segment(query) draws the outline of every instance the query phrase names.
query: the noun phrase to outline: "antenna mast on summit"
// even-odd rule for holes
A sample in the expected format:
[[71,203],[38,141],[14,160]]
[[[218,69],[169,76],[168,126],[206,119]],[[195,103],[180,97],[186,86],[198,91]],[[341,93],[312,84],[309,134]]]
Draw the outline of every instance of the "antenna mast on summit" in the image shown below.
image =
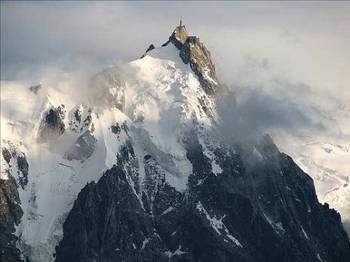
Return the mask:
[[180,17],[180,27],[182,27],[182,17]]

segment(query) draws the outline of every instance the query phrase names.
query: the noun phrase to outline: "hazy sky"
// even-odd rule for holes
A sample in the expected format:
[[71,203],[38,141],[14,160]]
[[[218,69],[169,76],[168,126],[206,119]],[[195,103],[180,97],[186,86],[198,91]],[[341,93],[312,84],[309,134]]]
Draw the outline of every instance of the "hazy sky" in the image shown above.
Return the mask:
[[101,2],[83,1],[45,2],[16,2],[1,2],[1,80],[29,80],[30,83],[37,84],[43,76],[50,78],[49,83],[60,82],[65,71],[77,78],[71,90],[86,86],[78,75],[98,71],[110,64],[130,61],[139,58],[151,43],[159,46],[166,41],[181,17],[188,31],[201,39],[211,52],[220,80],[228,85],[233,92],[233,96],[226,96],[227,101],[220,103],[219,112],[223,119],[222,130],[229,138],[233,135],[239,140],[243,133],[244,138],[273,130],[279,134],[285,132],[292,135],[322,136],[327,140],[350,146],[350,35],[350,2],[321,1],[267,2],[198,2]]
[[18,76],[19,72],[34,72],[36,67],[57,62],[59,60],[73,60],[82,58],[99,62],[103,64],[121,60],[129,61],[139,57],[150,44],[160,45],[165,42],[181,16],[190,33],[195,34],[201,38],[210,49],[217,65],[219,75],[227,82],[243,83],[252,81],[252,74],[257,81],[272,75],[281,76],[307,83],[318,88],[331,89],[344,92],[350,97],[350,65],[350,3],[345,2],[190,2],[21,2],[1,2],[1,79],[12,79]]
[[[298,130],[305,125],[312,130],[320,130],[327,120],[324,115],[332,111],[338,102],[348,106],[350,98],[350,2],[197,2],[70,2],[19,2],[1,2],[1,80],[39,79],[46,73],[48,68],[57,67],[64,71],[72,72],[82,68],[93,68],[97,71],[110,64],[132,60],[139,58],[151,43],[159,46],[166,41],[181,17],[190,33],[199,36],[212,53],[220,79],[235,91],[244,90],[235,96],[241,100],[242,109],[251,120],[245,119],[243,121],[254,126],[260,123],[262,127],[274,126]],[[241,112],[236,108],[234,112]]]

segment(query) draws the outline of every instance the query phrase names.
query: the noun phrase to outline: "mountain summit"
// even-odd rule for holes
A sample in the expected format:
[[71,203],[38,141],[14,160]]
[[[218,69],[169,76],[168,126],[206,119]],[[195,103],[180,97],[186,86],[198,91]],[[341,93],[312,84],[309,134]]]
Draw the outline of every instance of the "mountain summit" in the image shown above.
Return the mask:
[[215,70],[215,66],[213,62],[209,51],[202,42],[200,42],[199,38],[195,36],[189,36],[186,29],[185,25],[182,24],[182,20],[180,20],[180,25],[175,28],[169,39],[163,46],[167,46],[170,42],[180,50],[180,56],[182,60],[185,64],[190,64],[191,68],[198,78],[201,84],[205,91],[209,95],[215,95],[220,85],[217,78]]
[[186,41],[188,37],[188,34],[185,25],[182,24],[182,20],[180,20],[180,25],[175,28],[175,29],[171,35],[169,39],[180,51],[183,45]]
[[344,262],[350,260],[350,243],[341,223],[340,215],[334,210],[318,202],[312,179],[298,167],[290,157],[279,151],[268,134],[249,145],[228,145],[219,134],[217,124],[221,121],[216,110],[216,97],[220,86],[210,54],[198,37],[188,36],[185,26],[180,24],[162,47],[149,49],[143,57],[123,66],[108,68],[93,78],[90,88],[76,86],[87,94],[87,98],[72,94],[72,86],[61,85],[57,88],[43,83],[36,93],[30,88],[8,85],[2,91],[1,125],[3,129],[0,189],[0,261],[55,261],[59,262],[116,261],[324,261]]

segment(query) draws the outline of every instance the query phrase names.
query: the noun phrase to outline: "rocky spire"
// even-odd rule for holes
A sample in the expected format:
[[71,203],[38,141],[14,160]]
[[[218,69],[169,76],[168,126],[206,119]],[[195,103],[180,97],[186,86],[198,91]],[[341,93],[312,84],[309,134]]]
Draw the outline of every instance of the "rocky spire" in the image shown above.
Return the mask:
[[217,79],[214,63],[212,61],[211,56],[209,51],[202,42],[200,42],[199,38],[195,36],[188,36],[180,51],[180,56],[184,63],[189,63],[193,71],[197,76],[203,88],[208,95],[215,95],[219,87],[219,83]]
[[177,26],[169,38],[169,41],[164,44],[165,46],[170,42],[176,46],[180,51],[180,56],[184,63],[187,64],[189,63],[193,71],[197,76],[203,88],[208,95],[212,95],[216,94],[219,87],[219,83],[216,76],[215,67],[214,63],[212,61],[211,56],[209,51],[202,42],[200,42],[199,38],[195,36],[189,36],[185,26],[182,22],[182,18],[181,17],[179,26]]
[[156,48],[155,47],[153,44],[150,44],[150,45],[145,52],[140,58],[146,57],[144,56],[150,51]]
[[178,49],[181,49],[183,44],[184,44],[188,36],[188,34],[185,25],[182,24],[182,19],[180,19],[180,23],[179,26],[176,27],[169,39],[169,41],[173,43]]

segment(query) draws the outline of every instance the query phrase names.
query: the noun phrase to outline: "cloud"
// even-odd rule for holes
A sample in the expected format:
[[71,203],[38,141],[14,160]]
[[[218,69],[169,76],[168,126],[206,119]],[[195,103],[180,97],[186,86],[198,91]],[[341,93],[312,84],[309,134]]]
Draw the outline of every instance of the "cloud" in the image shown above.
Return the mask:
[[[74,79],[80,86],[88,86],[87,79],[112,64],[121,64],[139,57],[151,42],[158,46],[165,42],[181,16],[190,32],[198,35],[211,51],[220,78],[224,83],[228,83],[234,96],[226,97],[234,106],[221,111],[230,113],[222,116],[230,124],[224,130],[235,127],[234,132],[238,135],[249,130],[252,134],[269,130],[275,128],[299,134],[308,130],[312,132],[326,132],[333,123],[329,116],[336,109],[336,104],[346,104],[350,99],[350,64],[350,30],[347,26],[350,22],[350,7],[348,3],[311,2],[291,3],[220,2],[216,3],[208,2],[170,3],[148,2],[1,2],[1,79],[21,79],[30,80],[34,83],[44,79],[51,84],[58,81],[60,77],[77,75]],[[337,134],[341,134],[344,130],[336,130]],[[48,81],[52,75],[54,80]]]
[[243,62],[236,65],[235,69],[238,73],[231,79],[235,79],[235,83],[228,86],[228,93],[224,93],[218,99],[218,112],[221,119],[220,124],[220,129],[225,138],[234,143],[254,140],[267,133],[273,134],[279,141],[283,135],[301,137],[326,137],[345,140],[350,138],[350,123],[347,119],[350,114],[350,109],[336,92],[309,85],[302,81],[298,81],[287,75],[283,74],[266,58],[261,59],[247,55]]
[[185,4],[180,2],[163,3],[159,2],[15,2],[1,2],[1,79],[11,79],[18,78],[18,72],[34,71],[37,66],[55,63],[58,58],[79,56],[109,64],[116,60],[130,61],[139,57],[151,42],[158,46],[165,42],[181,16],[190,32],[199,36],[211,51],[216,62],[220,76],[226,82],[234,84],[247,78],[256,77],[237,71],[245,63],[247,57],[267,61],[281,74],[318,88],[333,89],[337,92],[344,92],[350,98],[350,78],[349,74],[350,46],[350,30],[347,26],[350,22],[350,4],[342,2],[332,3],[290,3],[218,2],[190,2]]
[[[159,46],[164,43],[182,17],[190,34],[198,35],[211,52],[221,82],[228,85],[229,94],[219,98],[220,130],[229,143],[254,139],[265,133],[271,133],[277,144],[288,149],[288,137],[292,138],[289,144],[295,145],[298,136],[308,136],[324,142],[347,146],[350,140],[350,26],[350,3],[329,1],[313,2],[208,2],[158,2],[123,2],[63,1],[59,2],[29,1],[1,1],[1,49],[1,80],[24,80],[27,86],[43,83],[43,87],[54,87],[66,90],[66,95],[87,100],[98,106],[110,105],[111,99],[107,83],[100,83],[97,73],[108,74],[110,66],[120,79],[133,79],[133,72],[125,63],[140,57],[151,43]],[[329,166],[341,174],[348,172],[349,168],[335,161]],[[349,232],[349,219],[344,223]],[[323,159],[320,164],[329,165]],[[323,192],[322,186],[318,194]],[[21,86],[14,84],[13,88]]]
[[[326,117],[320,109],[320,105],[303,99],[303,97],[312,97],[315,95],[308,86],[302,84],[290,83],[285,80],[284,82],[276,80],[276,83],[262,83],[259,88],[233,86],[229,88],[231,92],[219,98],[218,109],[221,120],[220,123],[220,128],[224,136],[234,142],[244,142],[258,138],[262,135],[274,131],[282,132],[299,136],[327,134],[339,135],[340,130],[334,130],[334,120]],[[268,88],[264,88],[266,84],[274,85],[279,84],[271,93]],[[284,93],[285,88],[290,90]],[[332,105],[332,101],[327,101]]]

